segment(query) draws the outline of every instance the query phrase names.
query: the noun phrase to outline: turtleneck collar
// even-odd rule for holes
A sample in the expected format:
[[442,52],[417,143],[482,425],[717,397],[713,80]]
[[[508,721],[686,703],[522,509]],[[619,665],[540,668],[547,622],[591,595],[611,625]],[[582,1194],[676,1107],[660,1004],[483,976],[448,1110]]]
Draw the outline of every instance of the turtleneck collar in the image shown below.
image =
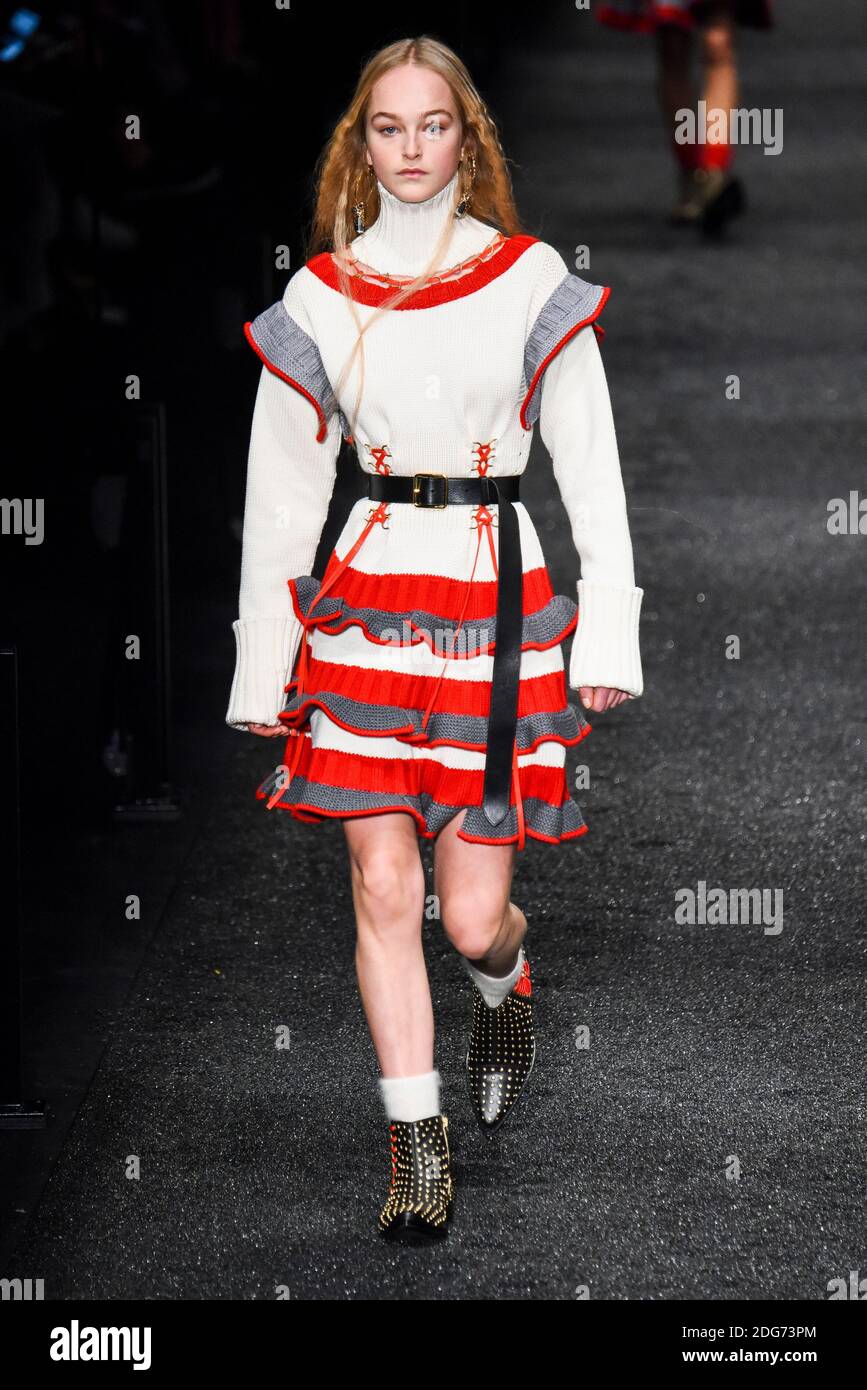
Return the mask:
[[467,214],[462,218],[455,218],[451,211],[459,178],[459,170],[439,192],[420,202],[404,201],[393,194],[377,179],[380,209],[376,222],[351,243],[351,254],[380,273],[413,276],[419,274],[427,263],[446,222],[452,222],[452,236],[443,256],[441,269],[449,268],[478,253],[494,239],[497,230]]

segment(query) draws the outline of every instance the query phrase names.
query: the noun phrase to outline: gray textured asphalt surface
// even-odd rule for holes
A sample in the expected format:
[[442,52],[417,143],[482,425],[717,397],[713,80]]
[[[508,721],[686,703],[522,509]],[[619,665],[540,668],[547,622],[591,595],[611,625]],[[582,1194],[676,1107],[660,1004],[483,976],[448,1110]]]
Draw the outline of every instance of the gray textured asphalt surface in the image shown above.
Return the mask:
[[[864,536],[828,534],[827,502],[863,485],[865,425],[863,322],[864,137],[858,7],[842,5],[814,32],[811,4],[797,0],[773,35],[742,34],[742,103],[785,110],[784,152],[738,151],[751,208],[719,246],[663,225],[674,184],[653,102],[652,50],[648,42],[602,31],[566,7],[510,62],[507,137],[521,206],[534,231],[563,250],[590,244],[589,278],[612,286],[603,346],[630,506],[642,615],[645,696],[601,717],[568,764],[588,763],[591,786],[575,791],[590,830],[559,848],[532,842],[517,863],[513,897],[529,917],[539,1051],[530,1084],[506,1126],[491,1139],[476,1130],[461,1070],[471,1001],[458,961],[435,922],[424,926],[457,1188],[453,1230],[443,1247],[384,1249],[374,1229],[389,1177],[387,1128],[376,1091],[377,1065],[355,985],[352,905],[341,824],[309,827],[257,804],[252,793],[282,747],[220,727],[230,683],[229,611],[189,612],[176,637],[196,658],[204,697],[179,730],[180,772],[196,814],[173,838],[159,918],[144,933],[139,969],[123,1006],[106,1012],[103,1058],[38,1203],[2,1272],[46,1278],[50,1298],[270,1299],[281,1284],[296,1298],[573,1298],[583,1285],[598,1299],[825,1299],[828,1281],[867,1268],[864,1198],[864,754]],[[676,921],[677,894],[700,885],[783,894],[782,930],[772,934],[756,919],[720,926]],[[535,440],[528,494],[557,590],[572,593],[577,564],[544,447]],[[740,376],[741,400],[726,400],[725,377]],[[140,1180],[125,1176],[129,1154],[140,1158]],[[289,1026],[289,1048],[274,1047],[279,1026]],[[129,893],[130,872],[106,868]]]

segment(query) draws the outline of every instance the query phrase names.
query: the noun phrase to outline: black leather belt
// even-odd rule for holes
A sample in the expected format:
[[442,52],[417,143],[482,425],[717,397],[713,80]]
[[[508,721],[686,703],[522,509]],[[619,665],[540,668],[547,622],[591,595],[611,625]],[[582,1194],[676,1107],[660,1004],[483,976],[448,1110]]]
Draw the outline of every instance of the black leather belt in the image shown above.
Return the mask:
[[368,496],[374,500],[411,503],[416,506],[440,508],[453,503],[498,505],[498,565],[496,635],[487,733],[483,809],[491,825],[498,825],[509,812],[513,753],[517,716],[523,612],[523,571],[518,516],[511,502],[519,498],[520,476],[454,478],[434,473],[418,473],[409,476],[367,474]]

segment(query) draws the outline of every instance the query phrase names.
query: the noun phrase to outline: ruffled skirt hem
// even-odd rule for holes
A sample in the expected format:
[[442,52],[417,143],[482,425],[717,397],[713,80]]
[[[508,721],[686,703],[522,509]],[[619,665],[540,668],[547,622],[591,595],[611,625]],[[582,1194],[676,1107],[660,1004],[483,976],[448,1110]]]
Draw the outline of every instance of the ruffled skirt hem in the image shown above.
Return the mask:
[[529,838],[556,844],[588,832],[580,808],[568,793],[564,747],[579,744],[592,728],[580,709],[567,701],[563,658],[554,650],[578,624],[578,604],[566,595],[554,594],[544,562],[524,570],[522,656],[509,811],[498,824],[490,822],[483,807],[491,667],[496,645],[495,583],[478,581],[468,593],[465,581],[429,574],[368,573],[345,566],[341,573],[334,551],[322,581],[309,574],[288,580],[293,610],[303,629],[299,669],[284,687],[287,699],[277,718],[288,728],[284,762],[267,776],[254,793],[269,809],[284,810],[308,824],[401,811],[412,816],[420,838],[434,839],[455,816],[465,813],[458,837],[470,843],[524,845]]
[[[425,641],[434,656],[460,660],[482,655],[493,655],[496,647],[496,614],[491,614],[460,625],[440,615],[419,608],[398,613],[370,607],[354,607],[341,597],[327,595],[317,603],[318,614],[309,614],[321,586],[317,578],[307,575],[288,581],[295,615],[305,626],[336,635],[351,625],[359,625],[368,641],[387,646],[410,646]],[[523,616],[521,650],[545,650],[562,642],[576,628],[578,616],[577,602],[564,594],[554,594],[539,608]]]
[[[426,748],[449,747],[485,753],[487,722],[485,718],[434,710],[425,724],[421,709],[382,705],[373,706],[333,692],[320,692],[292,696],[278,716],[279,722],[301,731],[308,725],[311,711],[319,708],[341,729],[360,736],[376,738],[395,738],[402,742]],[[576,745],[592,731],[592,725],[570,702],[562,710],[533,713],[519,717],[516,724],[516,743],[518,754],[533,753],[543,742],[555,742],[567,746]]]
[[[346,819],[392,812],[403,812],[413,816],[419,838],[434,839],[451,820],[463,810],[467,813],[456,836],[468,842],[494,845],[519,843],[517,807],[513,804],[502,821],[495,826],[489,821],[481,805],[451,804],[438,799],[430,791],[371,791],[330,784],[298,771],[273,800],[285,771],[277,767],[266,777],[256,791],[257,799],[271,801],[271,808],[290,812],[298,820],[310,823],[322,823],[329,819]],[[552,803],[542,796],[523,795],[524,837],[554,844],[584,835],[589,829],[576,802],[567,793],[560,804]],[[315,770],[317,749],[312,749],[308,755],[308,766]],[[565,776],[561,782],[565,793]]]

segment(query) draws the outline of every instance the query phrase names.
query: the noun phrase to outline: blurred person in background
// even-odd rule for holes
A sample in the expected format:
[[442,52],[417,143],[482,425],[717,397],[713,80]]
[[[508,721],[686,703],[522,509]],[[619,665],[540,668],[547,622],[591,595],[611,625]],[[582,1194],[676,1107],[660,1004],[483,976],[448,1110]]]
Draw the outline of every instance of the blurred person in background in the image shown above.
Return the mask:
[[[655,35],[658,70],[658,95],[667,124],[668,138],[678,169],[678,194],[669,219],[673,225],[699,225],[705,233],[716,234],[746,206],[742,182],[733,175],[733,146],[714,125],[712,113],[719,109],[729,113],[738,103],[738,80],[735,29],[738,24],[760,29],[773,28],[772,0],[605,0],[595,8],[598,21],[618,30]],[[686,108],[697,112],[697,99],[705,101],[706,141],[679,143],[675,137],[679,113]],[[692,74],[693,54],[697,45],[702,69],[701,93],[697,93]]]

